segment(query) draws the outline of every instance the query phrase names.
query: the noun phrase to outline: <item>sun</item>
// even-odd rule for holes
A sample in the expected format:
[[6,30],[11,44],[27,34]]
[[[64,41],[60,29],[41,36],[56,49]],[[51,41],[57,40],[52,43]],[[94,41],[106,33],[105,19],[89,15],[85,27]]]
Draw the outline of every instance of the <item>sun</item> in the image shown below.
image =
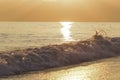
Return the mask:
[[61,27],[61,32],[63,36],[65,41],[71,41],[72,39],[70,29],[72,27],[72,23],[74,22],[60,22],[63,27],[62,29]]

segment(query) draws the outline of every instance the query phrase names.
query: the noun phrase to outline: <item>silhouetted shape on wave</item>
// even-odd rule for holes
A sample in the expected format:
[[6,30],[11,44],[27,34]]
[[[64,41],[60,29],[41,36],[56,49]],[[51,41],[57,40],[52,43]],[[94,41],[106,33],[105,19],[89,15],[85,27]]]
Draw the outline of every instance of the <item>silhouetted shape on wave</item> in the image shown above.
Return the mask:
[[97,34],[93,36],[93,38],[84,41],[80,41],[74,42],[66,43],[59,45],[50,45],[39,48],[30,48],[22,50],[17,50],[9,52],[4,52],[0,54],[0,76],[4,76],[18,74],[25,72],[33,71],[37,70],[41,70],[58,67],[69,65],[77,64],[88,61],[92,61],[100,59],[105,58],[116,56],[119,56],[120,54],[120,38],[110,38],[104,37],[96,33]]

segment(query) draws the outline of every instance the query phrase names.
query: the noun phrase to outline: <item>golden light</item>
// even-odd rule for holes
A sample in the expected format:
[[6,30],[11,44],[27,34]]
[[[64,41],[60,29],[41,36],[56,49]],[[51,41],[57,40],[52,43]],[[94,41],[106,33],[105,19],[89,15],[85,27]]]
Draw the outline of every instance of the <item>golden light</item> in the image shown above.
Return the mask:
[[[110,76],[109,72],[110,70],[110,65],[109,67],[110,63],[104,62],[102,63],[101,63],[93,65],[83,66],[85,67],[81,66],[77,67],[73,69],[73,68],[66,70],[61,70],[61,72],[58,72],[58,75],[56,79],[54,80],[99,80],[97,79],[102,80],[100,79],[108,80],[106,79],[110,80],[108,78],[108,76]],[[102,70],[104,71],[101,71]]]
[[58,0],[41,0],[44,2],[56,2]]
[[72,41],[73,40],[71,36],[70,28],[72,27],[72,23],[74,22],[60,22],[63,27],[62,29],[61,27],[61,32],[65,41]]

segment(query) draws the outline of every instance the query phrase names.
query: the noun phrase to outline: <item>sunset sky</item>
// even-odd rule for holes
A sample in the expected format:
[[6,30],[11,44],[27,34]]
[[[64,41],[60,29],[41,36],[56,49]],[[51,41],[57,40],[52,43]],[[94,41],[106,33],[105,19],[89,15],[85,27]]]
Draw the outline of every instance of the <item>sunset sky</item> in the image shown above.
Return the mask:
[[120,0],[0,0],[0,21],[115,21],[119,22],[120,20]]

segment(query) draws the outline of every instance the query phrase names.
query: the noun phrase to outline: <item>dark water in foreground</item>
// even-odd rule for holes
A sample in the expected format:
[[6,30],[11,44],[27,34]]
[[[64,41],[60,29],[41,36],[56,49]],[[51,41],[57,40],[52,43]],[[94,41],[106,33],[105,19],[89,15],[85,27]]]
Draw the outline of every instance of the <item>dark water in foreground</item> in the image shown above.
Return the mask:
[[49,70],[40,72],[35,72],[23,75],[16,76],[3,78],[0,78],[0,80],[120,80],[120,57],[113,57],[115,58],[111,58],[98,61],[87,63],[86,63],[79,65],[75,66],[67,67],[56,69]]

